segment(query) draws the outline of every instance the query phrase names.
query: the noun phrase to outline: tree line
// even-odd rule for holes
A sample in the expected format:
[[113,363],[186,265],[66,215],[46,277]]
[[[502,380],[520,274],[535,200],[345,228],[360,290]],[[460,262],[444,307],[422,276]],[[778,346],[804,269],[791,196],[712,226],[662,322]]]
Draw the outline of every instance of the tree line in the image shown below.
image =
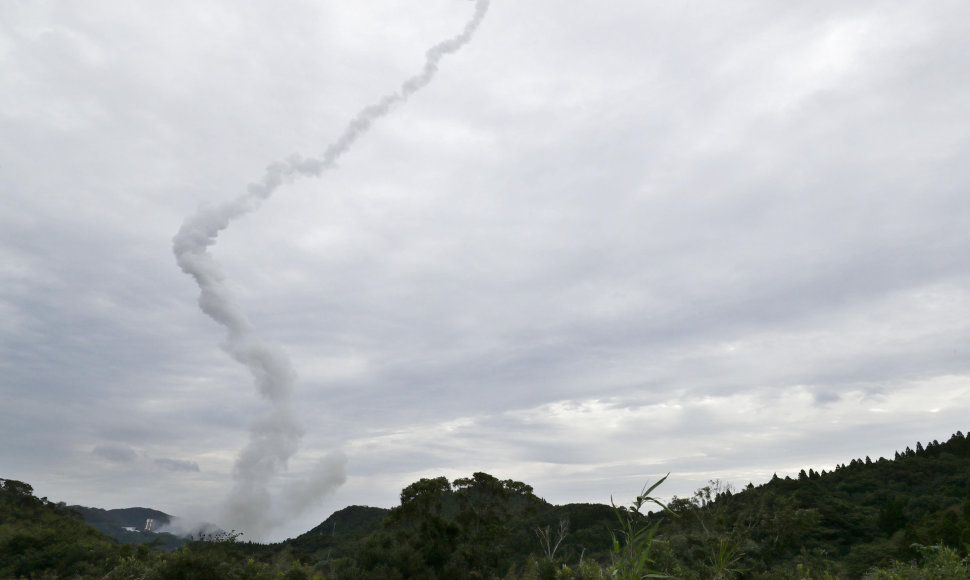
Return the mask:
[[829,471],[802,470],[796,477],[773,477],[767,483],[737,489],[716,480],[688,496],[663,503],[655,499],[660,480],[624,505],[577,504],[553,505],[536,496],[530,485],[480,472],[451,481],[444,477],[420,479],[401,490],[399,505],[389,509],[350,505],[300,537],[269,545],[246,542],[235,532],[200,537],[173,550],[161,545],[125,545],[86,524],[77,512],[34,495],[29,483],[0,479],[0,578],[207,578],[369,580],[428,579],[590,580],[604,578],[641,578],[648,574],[675,578],[820,579],[968,578],[965,560],[970,542],[970,440],[959,431],[943,443],[934,441],[897,452],[893,459],[854,459]]

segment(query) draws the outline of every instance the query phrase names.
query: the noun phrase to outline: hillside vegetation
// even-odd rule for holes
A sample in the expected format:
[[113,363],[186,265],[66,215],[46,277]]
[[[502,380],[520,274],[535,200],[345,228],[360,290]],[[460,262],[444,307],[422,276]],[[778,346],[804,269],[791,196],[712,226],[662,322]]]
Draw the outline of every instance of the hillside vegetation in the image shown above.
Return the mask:
[[443,477],[422,479],[402,489],[400,505],[390,509],[350,505],[305,534],[275,545],[243,543],[234,532],[205,537],[169,552],[119,543],[86,523],[71,508],[34,497],[28,483],[0,479],[0,578],[184,578],[469,579],[473,578],[550,579],[640,578],[649,572],[675,578],[826,579],[969,578],[965,561],[970,540],[970,441],[960,431],[943,443],[934,441],[898,452],[894,458],[854,459],[830,472],[802,471],[796,478],[773,478],[767,483],[738,490],[715,480],[688,498],[673,498],[664,508],[654,499],[663,488],[659,481],[626,506],[587,504],[552,505],[536,496],[528,484],[480,473],[450,481]]

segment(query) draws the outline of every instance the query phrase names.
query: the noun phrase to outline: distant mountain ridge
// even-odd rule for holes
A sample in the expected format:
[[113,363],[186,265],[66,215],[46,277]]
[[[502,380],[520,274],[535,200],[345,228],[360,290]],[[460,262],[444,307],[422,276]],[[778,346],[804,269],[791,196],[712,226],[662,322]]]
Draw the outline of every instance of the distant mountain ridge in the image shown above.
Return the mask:
[[203,535],[210,536],[225,533],[217,526],[206,522],[186,527],[180,526],[180,518],[152,508],[138,507],[111,509],[104,509],[77,505],[73,505],[66,508],[80,515],[84,521],[106,535],[126,544],[152,544],[165,549],[173,549]]
[[[114,509],[105,509],[75,505],[66,507],[81,514],[85,521],[103,532],[116,528],[133,528],[139,531],[155,531],[160,527],[171,522],[172,516],[161,511],[149,508],[138,507]],[[157,527],[151,530],[146,530],[146,523],[149,519],[157,523]]]

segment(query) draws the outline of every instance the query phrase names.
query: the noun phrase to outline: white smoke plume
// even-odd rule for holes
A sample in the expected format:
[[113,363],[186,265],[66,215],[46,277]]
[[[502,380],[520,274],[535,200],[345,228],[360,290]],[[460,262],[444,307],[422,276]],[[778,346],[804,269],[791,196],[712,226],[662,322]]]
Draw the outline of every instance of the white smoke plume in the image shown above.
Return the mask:
[[358,113],[334,142],[318,157],[291,156],[287,161],[269,164],[261,181],[249,185],[246,193],[219,205],[204,207],[185,221],[173,239],[173,248],[179,267],[195,279],[200,289],[199,304],[203,312],[225,327],[227,335],[222,346],[234,359],[249,368],[259,392],[270,404],[269,410],[253,424],[248,445],[240,453],[234,465],[234,486],[229,496],[225,524],[246,533],[247,539],[259,539],[267,532],[340,486],[345,480],[346,459],[340,452],[327,455],[310,479],[285,487],[282,497],[274,503],[270,489],[271,483],[297,451],[303,430],[292,408],[291,395],[296,375],[284,349],[257,338],[249,320],[230,292],[220,267],[208,250],[232,221],[255,210],[278,189],[285,179],[303,176],[316,177],[335,163],[375,121],[387,114],[393,106],[404,102],[433,79],[442,58],[457,51],[470,40],[486,14],[490,0],[475,0],[474,14],[459,34],[434,46],[427,51],[423,70],[404,81],[399,90],[384,96]]

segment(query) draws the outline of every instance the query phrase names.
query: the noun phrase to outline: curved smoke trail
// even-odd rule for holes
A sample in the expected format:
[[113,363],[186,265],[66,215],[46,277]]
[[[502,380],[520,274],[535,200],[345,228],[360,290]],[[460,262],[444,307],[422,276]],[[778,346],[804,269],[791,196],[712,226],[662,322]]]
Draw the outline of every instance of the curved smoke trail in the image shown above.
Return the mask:
[[316,177],[329,168],[379,119],[429,83],[437,72],[440,60],[468,43],[485,16],[490,0],[476,0],[475,11],[461,33],[432,47],[427,51],[422,71],[405,80],[398,91],[389,94],[361,110],[320,157],[302,157],[295,155],[287,160],[269,165],[261,181],[249,185],[245,194],[218,205],[204,207],[184,222],[172,241],[178,267],[195,279],[200,289],[199,304],[203,312],[225,327],[227,333],[223,348],[236,360],[249,368],[260,394],[271,403],[270,410],[252,425],[249,442],[236,459],[233,473],[234,483],[228,502],[227,523],[256,538],[344,483],[346,458],[336,452],[324,459],[313,476],[286,491],[279,503],[283,513],[274,514],[270,483],[297,451],[303,430],[292,407],[290,398],[295,380],[295,372],[284,350],[255,336],[252,325],[230,292],[220,267],[208,250],[232,221],[255,210],[278,189],[285,179],[299,176]]

